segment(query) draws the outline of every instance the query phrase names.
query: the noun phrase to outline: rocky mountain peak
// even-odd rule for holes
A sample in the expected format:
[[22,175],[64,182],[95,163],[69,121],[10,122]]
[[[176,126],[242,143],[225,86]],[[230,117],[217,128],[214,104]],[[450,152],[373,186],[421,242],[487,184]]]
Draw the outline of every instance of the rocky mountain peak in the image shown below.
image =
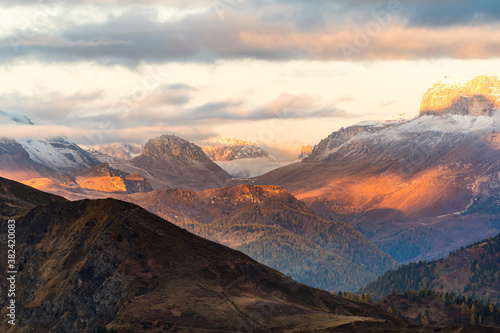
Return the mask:
[[183,139],[173,135],[164,135],[147,141],[142,154],[134,159],[130,160],[131,172],[140,171],[144,173],[152,183],[154,188],[178,187],[190,189],[202,189],[226,186],[232,177],[208,158],[200,147]]
[[152,158],[158,158],[168,156],[179,158],[195,160],[202,160],[206,157],[201,148],[185,140],[173,135],[165,135],[149,140],[144,147],[143,155]]
[[422,99],[419,115],[436,115],[453,114],[478,116],[482,115],[491,116],[496,110],[500,108],[500,78],[492,75],[478,76],[469,81],[452,79],[447,77],[436,84],[425,93]]

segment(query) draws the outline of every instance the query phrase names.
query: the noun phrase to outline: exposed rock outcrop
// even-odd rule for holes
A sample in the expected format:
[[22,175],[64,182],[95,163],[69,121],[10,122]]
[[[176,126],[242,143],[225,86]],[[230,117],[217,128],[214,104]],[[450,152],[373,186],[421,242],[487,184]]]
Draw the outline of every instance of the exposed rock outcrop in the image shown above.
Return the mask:
[[168,187],[180,187],[190,189],[203,189],[226,186],[230,181],[232,177],[208,158],[201,148],[196,145],[178,137],[171,135],[166,135],[152,139],[147,142],[141,155],[131,160],[129,164],[137,169],[146,171],[145,175],[150,181],[154,181],[156,189]]
[[420,115],[436,115],[453,114],[478,116],[482,115],[491,116],[496,110],[500,108],[500,78],[496,76],[478,76],[468,82],[460,80],[455,80],[447,78],[437,83],[425,93],[422,99],[420,110]]
[[304,159],[310,156],[312,152],[312,147],[309,145],[303,145],[301,151],[301,155],[300,153],[299,159]]

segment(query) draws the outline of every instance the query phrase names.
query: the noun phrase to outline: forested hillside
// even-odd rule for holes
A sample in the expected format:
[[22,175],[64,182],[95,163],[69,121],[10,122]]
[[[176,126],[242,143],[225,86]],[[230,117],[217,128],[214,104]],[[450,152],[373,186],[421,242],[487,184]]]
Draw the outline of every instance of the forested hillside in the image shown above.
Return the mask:
[[500,235],[475,243],[452,253],[446,258],[429,262],[423,261],[402,266],[395,270],[389,271],[375,281],[368,284],[362,291],[369,293],[374,297],[379,298],[394,292],[394,291],[402,293],[409,290],[431,289],[449,293],[454,293],[496,304],[500,304]]

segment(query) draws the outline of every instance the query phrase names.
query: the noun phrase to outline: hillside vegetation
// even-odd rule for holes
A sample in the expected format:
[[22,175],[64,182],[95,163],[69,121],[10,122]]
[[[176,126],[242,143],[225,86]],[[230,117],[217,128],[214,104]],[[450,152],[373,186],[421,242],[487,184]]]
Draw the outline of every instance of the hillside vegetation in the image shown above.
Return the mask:
[[363,291],[377,298],[383,297],[395,291],[404,292],[409,290],[432,289],[447,293],[454,293],[495,304],[500,304],[500,234],[495,237],[489,238],[453,252],[446,258],[428,262],[423,261],[402,266],[395,270],[388,271],[378,279],[368,284]]

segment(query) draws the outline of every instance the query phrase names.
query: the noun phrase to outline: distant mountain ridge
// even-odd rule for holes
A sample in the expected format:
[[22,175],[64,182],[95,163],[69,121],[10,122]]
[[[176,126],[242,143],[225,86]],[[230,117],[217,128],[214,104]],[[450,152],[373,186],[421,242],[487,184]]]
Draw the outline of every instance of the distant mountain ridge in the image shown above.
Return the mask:
[[154,188],[177,187],[191,189],[202,189],[225,186],[231,181],[231,176],[208,158],[201,148],[196,145],[178,137],[173,135],[164,135],[159,137],[152,139],[147,142],[141,155],[133,159],[124,165],[130,164],[132,167],[125,171],[141,169],[147,172],[146,176],[151,181]]
[[17,112],[7,111],[0,110],[0,124],[19,124],[34,125],[32,121],[25,115],[21,113]]

